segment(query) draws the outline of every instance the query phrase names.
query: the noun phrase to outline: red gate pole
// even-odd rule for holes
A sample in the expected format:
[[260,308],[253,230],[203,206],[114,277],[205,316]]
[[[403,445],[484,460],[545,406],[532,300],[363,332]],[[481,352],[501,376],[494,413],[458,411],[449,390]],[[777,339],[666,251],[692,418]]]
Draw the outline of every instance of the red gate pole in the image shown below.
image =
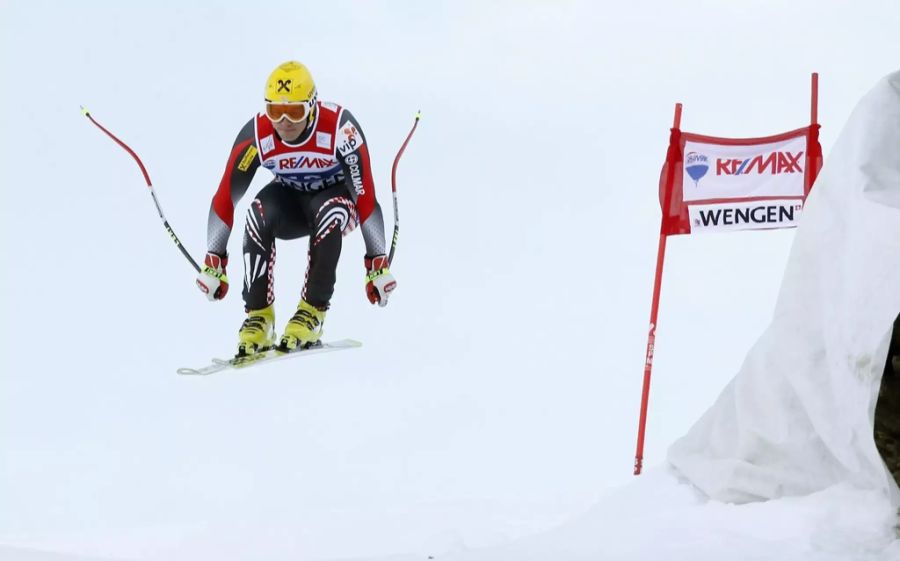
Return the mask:
[[[655,278],[652,301],[647,345],[644,366],[643,385],[634,471],[634,475],[640,475],[642,468],[645,430],[649,398],[649,393],[655,342],[655,336],[661,287],[667,237],[665,229],[666,214],[670,206],[674,173],[674,162],[669,162],[665,180],[666,190],[663,206],[663,214],[661,221]],[[680,129],[682,104],[676,103],[673,129]]]
[[821,146],[818,139],[819,133],[819,126],[817,117],[818,109],[818,73],[814,72],[811,75],[811,89],[810,122],[807,138],[806,167],[804,181],[804,203],[811,190],[819,171],[821,167],[822,159]]
[[817,124],[818,87],[818,77],[819,77],[817,72],[813,72],[811,78],[811,117],[810,124],[813,125]]

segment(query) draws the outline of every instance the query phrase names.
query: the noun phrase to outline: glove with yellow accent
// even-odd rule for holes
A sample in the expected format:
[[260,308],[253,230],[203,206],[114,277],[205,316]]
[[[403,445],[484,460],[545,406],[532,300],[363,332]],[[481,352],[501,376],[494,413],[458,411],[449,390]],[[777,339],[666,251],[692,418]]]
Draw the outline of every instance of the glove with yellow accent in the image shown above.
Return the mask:
[[226,268],[228,260],[227,255],[223,256],[210,252],[205,257],[204,263],[198,276],[196,282],[200,290],[204,293],[210,301],[219,300],[223,299],[227,293],[229,285],[226,273]]
[[389,264],[385,254],[373,256],[365,256],[365,265],[367,273],[366,278],[366,291],[369,301],[373,304],[377,303],[382,307],[386,306],[390,295],[395,289],[397,284],[393,276],[389,270]]

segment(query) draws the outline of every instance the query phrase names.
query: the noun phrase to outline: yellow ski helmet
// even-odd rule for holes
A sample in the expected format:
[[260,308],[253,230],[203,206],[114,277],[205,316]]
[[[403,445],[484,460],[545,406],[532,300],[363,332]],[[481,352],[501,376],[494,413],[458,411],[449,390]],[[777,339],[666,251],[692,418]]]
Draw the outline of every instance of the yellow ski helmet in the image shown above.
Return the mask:
[[266,83],[265,92],[265,101],[272,103],[294,103],[314,101],[316,96],[316,88],[312,77],[308,69],[301,63],[294,61],[288,61],[278,66],[270,75]]

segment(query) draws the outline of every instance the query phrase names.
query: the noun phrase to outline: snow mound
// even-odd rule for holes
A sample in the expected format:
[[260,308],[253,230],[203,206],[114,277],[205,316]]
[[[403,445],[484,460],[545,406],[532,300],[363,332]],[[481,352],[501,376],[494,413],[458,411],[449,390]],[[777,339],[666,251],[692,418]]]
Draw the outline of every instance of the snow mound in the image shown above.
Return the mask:
[[676,470],[711,498],[736,503],[810,494],[844,482],[860,489],[879,490],[899,505],[897,485],[886,470],[873,439],[874,410],[894,320],[900,308],[900,78],[900,71],[883,78],[858,104],[827,159],[807,202],[785,273],[773,321],[749,353],[740,371],[702,418],[669,449],[668,460]]
[[[603,559],[622,561],[644,561],[648,559],[665,559],[669,561],[704,561],[790,559],[794,561],[884,561],[900,558],[900,547],[893,530],[894,509],[883,493],[877,490],[863,490],[845,483],[810,495],[767,502],[736,505],[708,500],[669,470],[657,469],[646,473],[638,480],[613,492],[582,516],[559,529],[519,541],[507,546],[466,551],[462,550],[432,557],[441,561],[580,561]],[[411,561],[420,557],[395,557],[399,561]]]

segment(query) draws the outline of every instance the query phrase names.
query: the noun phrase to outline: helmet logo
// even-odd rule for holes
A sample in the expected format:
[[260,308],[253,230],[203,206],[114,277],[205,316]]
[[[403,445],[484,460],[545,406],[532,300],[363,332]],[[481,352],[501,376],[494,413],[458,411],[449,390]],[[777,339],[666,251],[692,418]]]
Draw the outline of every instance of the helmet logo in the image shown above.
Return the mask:
[[283,80],[277,80],[278,84],[277,93],[279,93],[283,91],[289,93],[291,92],[291,85],[292,81],[291,79]]

